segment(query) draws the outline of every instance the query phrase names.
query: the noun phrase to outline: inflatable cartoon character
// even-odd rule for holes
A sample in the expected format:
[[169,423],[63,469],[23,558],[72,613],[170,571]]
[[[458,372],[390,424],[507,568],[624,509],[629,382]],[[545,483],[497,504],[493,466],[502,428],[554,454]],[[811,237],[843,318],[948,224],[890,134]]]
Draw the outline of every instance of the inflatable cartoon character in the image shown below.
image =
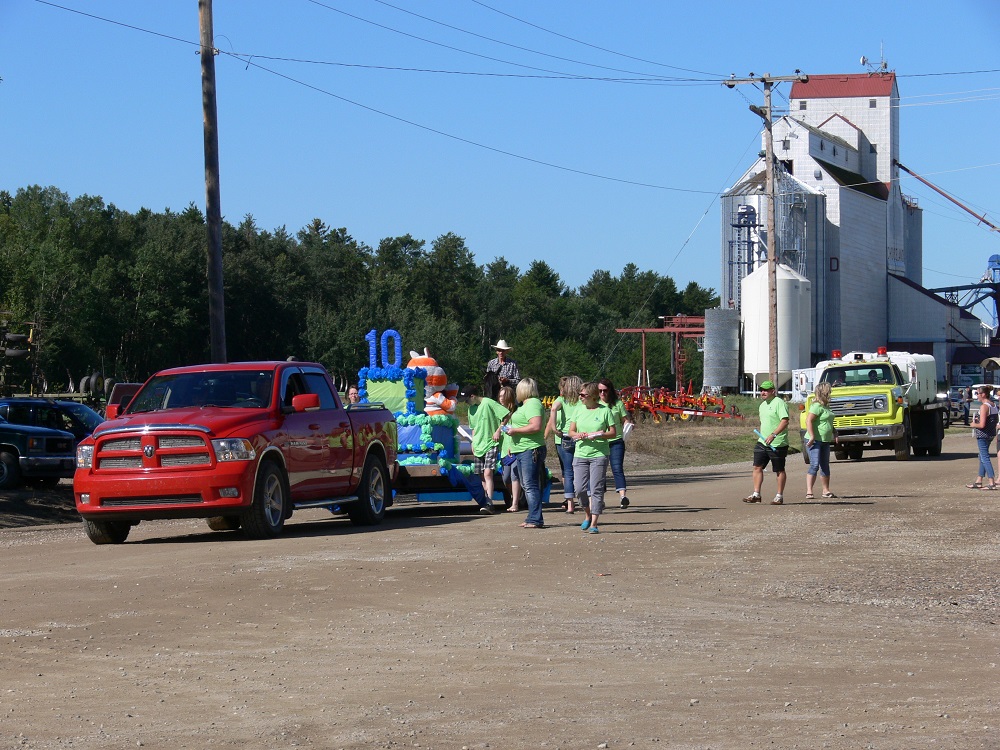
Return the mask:
[[456,407],[456,398],[458,391],[458,386],[453,384],[448,385],[446,372],[438,364],[425,347],[423,356],[414,350],[410,352],[411,358],[406,367],[411,368],[421,367],[426,371],[425,386],[425,413],[429,415],[454,414]]

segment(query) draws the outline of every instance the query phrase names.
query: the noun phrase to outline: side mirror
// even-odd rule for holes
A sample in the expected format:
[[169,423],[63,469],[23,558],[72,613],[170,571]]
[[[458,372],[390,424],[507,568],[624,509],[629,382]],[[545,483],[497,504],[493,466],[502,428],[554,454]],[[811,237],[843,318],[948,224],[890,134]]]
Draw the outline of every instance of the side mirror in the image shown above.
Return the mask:
[[116,419],[119,415],[121,411],[121,404],[117,403],[111,403],[106,406],[105,413],[105,420],[111,420]]
[[320,408],[319,394],[309,393],[307,394],[300,394],[293,397],[292,402],[292,407],[295,412],[300,412],[316,410]]

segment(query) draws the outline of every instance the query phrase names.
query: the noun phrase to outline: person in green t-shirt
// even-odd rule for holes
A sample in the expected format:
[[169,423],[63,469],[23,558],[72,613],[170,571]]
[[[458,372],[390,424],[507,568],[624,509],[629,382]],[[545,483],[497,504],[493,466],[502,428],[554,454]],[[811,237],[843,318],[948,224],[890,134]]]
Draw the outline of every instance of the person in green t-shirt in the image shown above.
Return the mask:
[[834,428],[834,417],[829,405],[832,385],[824,382],[817,385],[814,394],[814,400],[808,412],[804,440],[804,445],[810,464],[806,477],[806,499],[814,499],[813,491],[816,475],[820,475],[823,489],[822,498],[834,498],[835,496],[830,489],[830,454],[832,444],[836,442],[836,434]]
[[568,428],[579,402],[579,392],[583,382],[577,375],[561,376],[559,383],[559,396],[552,405],[545,433],[546,438],[553,435],[562,470],[564,498],[566,505],[566,512],[574,513],[574,470],[573,466],[574,442],[568,437]]
[[770,463],[777,479],[777,494],[770,504],[775,505],[783,505],[783,491],[786,479],[785,462],[788,450],[788,440],[787,429],[789,422],[787,404],[777,396],[774,383],[770,380],[765,380],[760,385],[760,393],[762,401],[759,407],[760,424],[760,437],[755,445],[753,459],[753,492],[742,501],[749,503],[762,503],[761,493],[765,467]]
[[629,508],[630,502],[627,493],[627,485],[624,469],[625,446],[624,437],[627,429],[631,430],[632,419],[612,382],[606,378],[598,381],[598,391],[601,403],[609,409],[614,419],[616,435],[609,443],[610,453],[609,457],[611,470],[615,481],[615,490],[619,496],[619,508],[624,509]]
[[544,407],[540,399],[536,381],[532,378],[522,378],[516,386],[516,396],[521,405],[513,414],[508,425],[500,428],[512,438],[510,453],[516,457],[519,476],[527,501],[528,514],[522,527],[529,529],[537,529],[544,528],[542,509],[542,491],[540,479],[540,473],[545,470],[546,444],[544,434]]
[[493,437],[509,415],[509,411],[496,401],[481,395],[481,388],[473,383],[464,390],[469,403],[468,414],[469,423],[473,433],[472,439],[473,467],[474,472],[482,477],[483,486],[486,493],[487,505],[482,506],[482,510],[487,513],[492,513],[492,504],[494,488],[494,477],[498,461],[499,442]]
[[599,533],[598,520],[605,507],[604,498],[610,450],[608,441],[616,436],[614,418],[609,409],[599,401],[598,383],[592,382],[582,385],[580,392],[580,404],[575,411],[569,430],[569,436],[577,441],[573,462],[576,492],[581,505],[587,513],[587,518],[581,525],[581,529],[592,534]]

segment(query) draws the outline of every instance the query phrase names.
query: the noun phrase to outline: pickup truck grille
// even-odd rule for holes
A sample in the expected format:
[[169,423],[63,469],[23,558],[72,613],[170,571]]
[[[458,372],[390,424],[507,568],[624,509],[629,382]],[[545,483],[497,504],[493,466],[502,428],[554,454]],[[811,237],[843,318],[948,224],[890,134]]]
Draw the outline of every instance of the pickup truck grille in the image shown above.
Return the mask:
[[126,507],[148,505],[186,505],[200,503],[204,502],[203,498],[197,494],[192,495],[180,495],[157,497],[132,497],[106,498],[102,500],[102,506],[107,507]]
[[149,432],[135,435],[110,436],[105,440],[98,440],[94,459],[95,468],[105,470],[157,469],[164,468],[212,466],[213,453],[205,437],[198,435]]
[[855,415],[868,414],[875,411],[874,404],[874,397],[868,396],[861,396],[856,398],[838,399],[831,399],[829,407],[835,416]]

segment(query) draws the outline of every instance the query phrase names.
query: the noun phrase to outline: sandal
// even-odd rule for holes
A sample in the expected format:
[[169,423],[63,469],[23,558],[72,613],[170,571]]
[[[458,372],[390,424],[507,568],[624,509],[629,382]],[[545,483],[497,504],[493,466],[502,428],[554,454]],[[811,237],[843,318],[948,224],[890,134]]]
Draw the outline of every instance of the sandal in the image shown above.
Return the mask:
[[809,500],[814,499],[814,494],[812,493],[808,493],[805,495],[805,499]]
[[998,485],[996,483],[988,485],[985,485],[980,488],[983,490],[990,491],[994,491],[998,489]]
[[974,483],[967,484],[966,487],[970,489],[982,489],[983,485],[982,484],[978,482],[974,482]]
[[823,498],[836,498],[837,496],[832,492],[824,492],[822,495]]

